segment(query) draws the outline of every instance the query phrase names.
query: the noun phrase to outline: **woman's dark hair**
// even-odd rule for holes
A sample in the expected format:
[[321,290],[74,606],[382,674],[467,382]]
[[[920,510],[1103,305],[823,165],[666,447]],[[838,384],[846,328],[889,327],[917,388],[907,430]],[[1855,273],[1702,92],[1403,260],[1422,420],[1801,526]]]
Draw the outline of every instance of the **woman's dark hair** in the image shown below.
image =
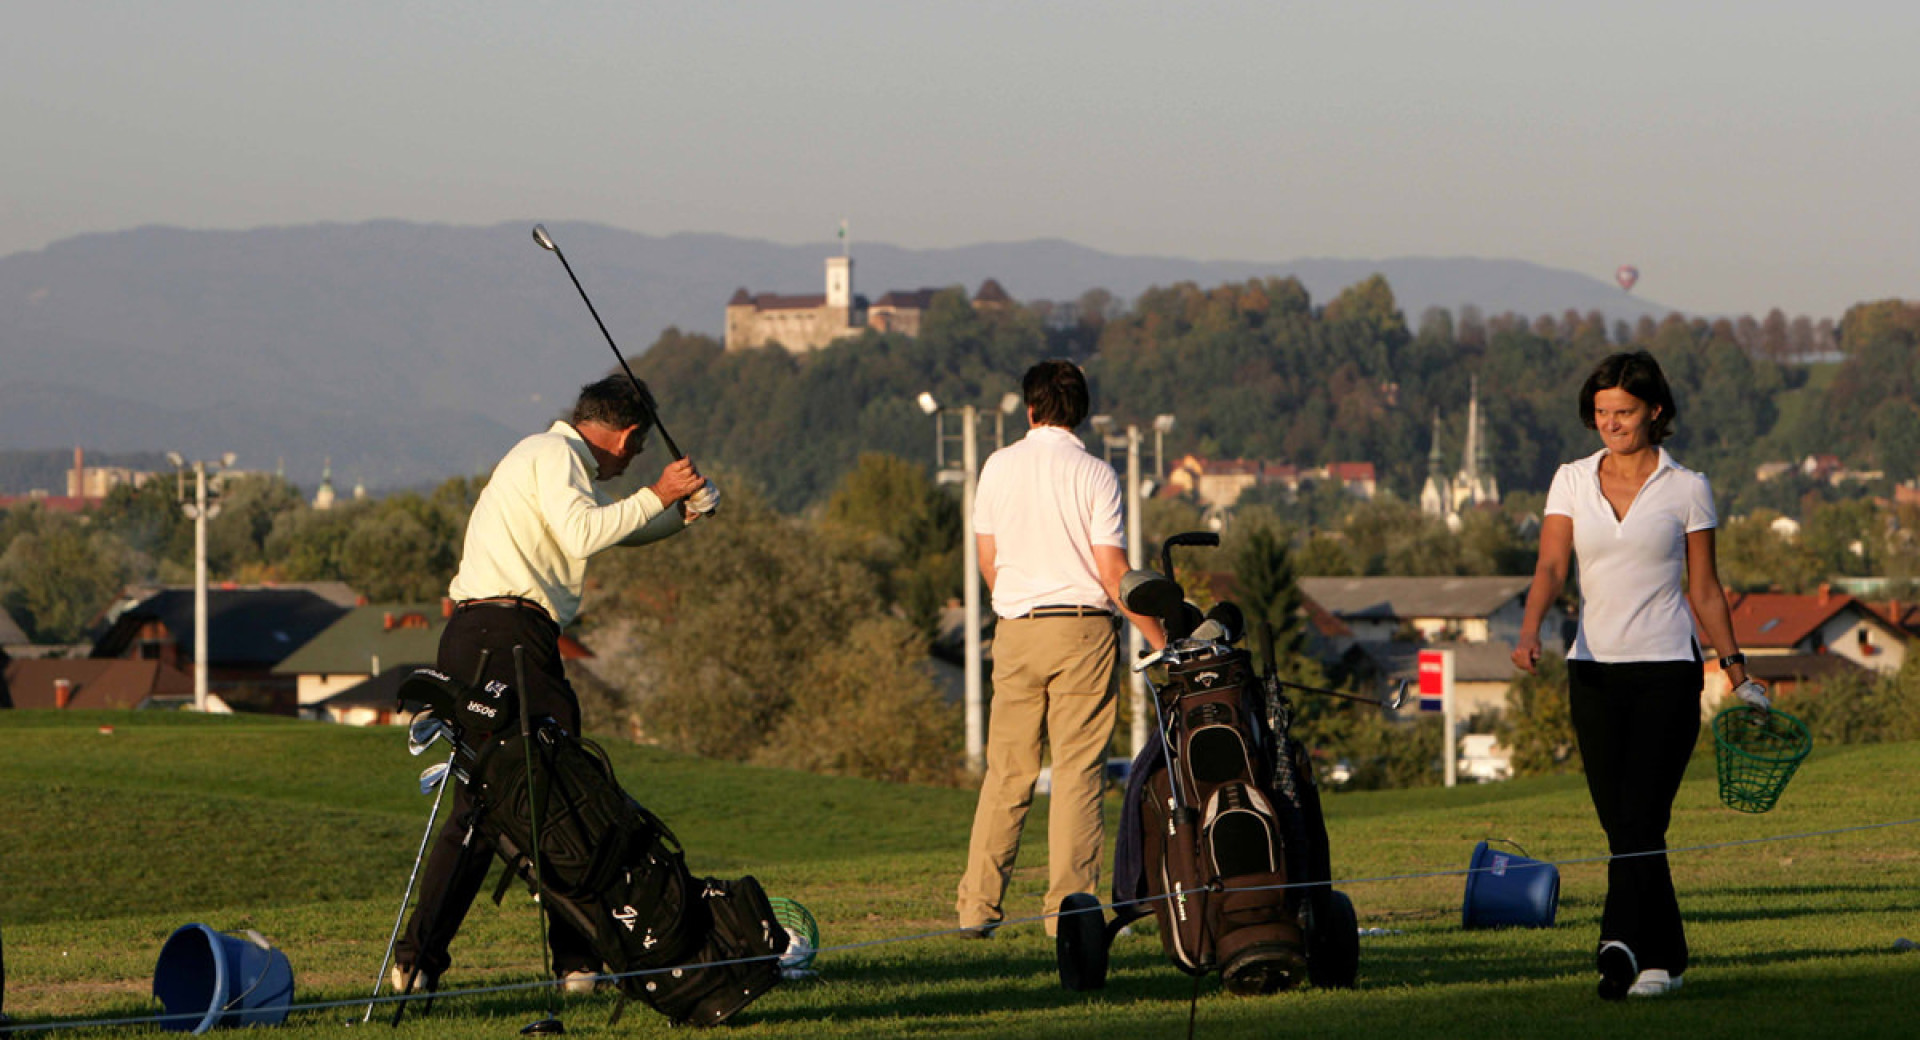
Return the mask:
[[1657,410],[1648,427],[1648,442],[1658,445],[1670,435],[1672,426],[1677,417],[1677,408],[1668,384],[1657,362],[1649,352],[1641,351],[1612,354],[1599,363],[1582,386],[1579,397],[1579,408],[1582,421],[1588,429],[1597,429],[1593,399],[1600,390],[1620,389]]
[[1033,410],[1033,422],[1040,425],[1055,425],[1070,430],[1076,429],[1086,417],[1090,406],[1090,395],[1084,375],[1075,364],[1063,360],[1041,361],[1028,370],[1023,379],[1023,395],[1026,405]]

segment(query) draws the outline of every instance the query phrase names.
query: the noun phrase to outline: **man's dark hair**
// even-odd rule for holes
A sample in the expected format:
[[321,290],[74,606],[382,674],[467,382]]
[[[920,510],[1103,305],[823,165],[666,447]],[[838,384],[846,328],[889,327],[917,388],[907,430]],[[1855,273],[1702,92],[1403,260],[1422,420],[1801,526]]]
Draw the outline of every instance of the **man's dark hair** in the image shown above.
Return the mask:
[[1658,445],[1670,435],[1672,426],[1677,417],[1677,408],[1668,384],[1658,363],[1648,351],[1640,351],[1611,354],[1599,363],[1582,386],[1579,398],[1580,414],[1585,427],[1597,430],[1593,398],[1600,390],[1619,389],[1658,410],[1648,425],[1648,442]]
[[1023,379],[1023,395],[1026,405],[1032,409],[1034,424],[1059,426],[1069,430],[1076,429],[1089,413],[1090,396],[1084,375],[1076,365],[1066,360],[1049,360],[1038,363],[1028,370]]
[[609,376],[581,388],[571,420],[576,427],[584,422],[596,422],[617,430],[638,426],[643,437],[653,425],[653,398],[641,383],[638,388],[623,374]]

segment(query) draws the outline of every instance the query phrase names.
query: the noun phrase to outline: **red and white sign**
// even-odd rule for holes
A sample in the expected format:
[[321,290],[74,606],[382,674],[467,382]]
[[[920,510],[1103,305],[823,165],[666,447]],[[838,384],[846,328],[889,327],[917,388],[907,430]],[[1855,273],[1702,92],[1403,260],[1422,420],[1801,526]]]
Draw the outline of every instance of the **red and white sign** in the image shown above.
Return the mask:
[[1420,699],[1420,710],[1424,712],[1438,712],[1443,711],[1453,684],[1453,655],[1451,650],[1424,649],[1418,651],[1417,664],[1418,687]]

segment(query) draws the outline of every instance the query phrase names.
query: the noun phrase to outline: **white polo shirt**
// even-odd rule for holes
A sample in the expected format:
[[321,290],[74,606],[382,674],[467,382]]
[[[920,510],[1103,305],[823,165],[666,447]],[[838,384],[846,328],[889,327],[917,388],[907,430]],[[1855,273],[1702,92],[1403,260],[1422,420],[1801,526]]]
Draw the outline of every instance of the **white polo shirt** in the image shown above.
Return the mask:
[[1113,467],[1091,455],[1076,435],[1060,426],[1034,426],[1023,439],[993,453],[983,467],[976,492],[974,532],[995,537],[992,605],[998,617],[1017,618],[1040,606],[1089,606],[1115,609],[1099,579],[1092,549],[1095,545],[1125,547],[1121,489]]
[[548,431],[522,439],[498,464],[476,503],[467,527],[460,567],[448,590],[455,601],[515,596],[539,602],[563,629],[573,621],[581,603],[588,557],[615,544],[641,544],[676,532],[685,524],[679,510],[663,508],[658,497],[633,470],[605,483],[593,480],[598,468],[588,444],[570,424],[556,421]]
[[1616,518],[1600,487],[1599,465],[1607,450],[1560,466],[1547,496],[1545,514],[1571,517],[1582,599],[1579,630],[1569,659],[1608,662],[1700,660],[1692,617],[1683,592],[1687,534],[1718,526],[1712,493],[1705,476],[1677,464],[1662,447],[1657,465],[1621,519]]

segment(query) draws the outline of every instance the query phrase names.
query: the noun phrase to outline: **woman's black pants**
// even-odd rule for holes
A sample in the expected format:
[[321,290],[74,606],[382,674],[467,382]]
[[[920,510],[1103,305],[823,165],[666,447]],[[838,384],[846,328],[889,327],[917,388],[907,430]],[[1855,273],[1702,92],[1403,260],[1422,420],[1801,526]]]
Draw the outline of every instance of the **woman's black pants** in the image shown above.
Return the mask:
[[1700,696],[1703,686],[1703,669],[1698,661],[1607,663],[1570,660],[1570,708],[1588,787],[1609,846],[1608,885],[1600,939],[1622,941],[1634,952],[1640,969],[1662,969],[1679,976],[1688,965],[1688,949],[1665,849],[1672,805],[1700,731]]

